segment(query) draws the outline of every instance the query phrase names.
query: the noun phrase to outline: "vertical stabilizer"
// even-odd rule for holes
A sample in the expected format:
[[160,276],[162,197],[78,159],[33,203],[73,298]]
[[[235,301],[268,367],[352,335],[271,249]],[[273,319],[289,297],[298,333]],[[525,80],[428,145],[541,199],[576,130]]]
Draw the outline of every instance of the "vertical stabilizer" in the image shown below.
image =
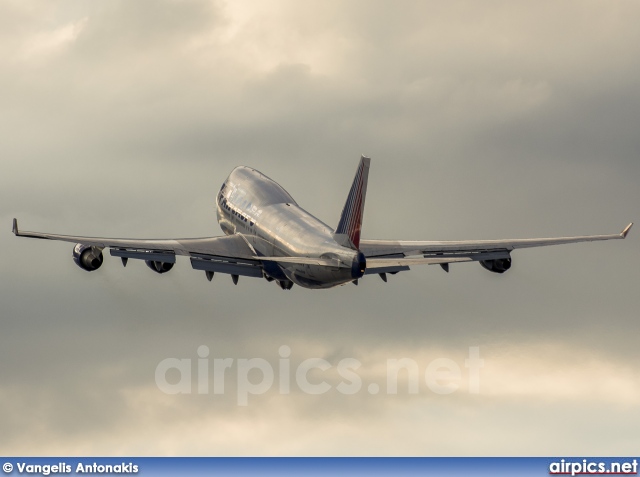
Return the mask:
[[370,164],[370,158],[362,156],[352,185],[346,202],[341,215],[339,223],[334,234],[334,239],[343,246],[357,250],[359,247],[363,215]]

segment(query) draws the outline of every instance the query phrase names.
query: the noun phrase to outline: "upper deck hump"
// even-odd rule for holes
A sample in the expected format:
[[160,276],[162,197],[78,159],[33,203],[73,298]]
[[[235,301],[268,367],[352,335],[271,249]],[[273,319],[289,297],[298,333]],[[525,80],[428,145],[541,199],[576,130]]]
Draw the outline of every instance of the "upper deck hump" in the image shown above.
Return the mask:
[[245,166],[237,166],[230,174],[226,182],[228,185],[243,189],[243,193],[251,197],[251,201],[255,204],[259,204],[263,206],[285,203],[297,204],[291,195],[281,186],[276,182],[255,169]]

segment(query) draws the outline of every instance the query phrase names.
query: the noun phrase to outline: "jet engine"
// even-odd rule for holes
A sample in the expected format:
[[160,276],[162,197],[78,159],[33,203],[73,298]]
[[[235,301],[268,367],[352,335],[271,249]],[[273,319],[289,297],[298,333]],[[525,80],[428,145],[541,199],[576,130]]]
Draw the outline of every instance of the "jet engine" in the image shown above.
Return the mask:
[[103,257],[102,250],[97,247],[77,243],[73,250],[73,260],[79,267],[86,271],[94,271],[100,268],[103,262]]
[[157,261],[146,260],[145,262],[148,267],[155,272],[161,274],[165,273],[169,271],[174,267],[174,263],[172,263]]
[[511,258],[498,258],[500,259],[482,260],[478,261],[482,267],[492,272],[501,274],[510,269],[511,267]]

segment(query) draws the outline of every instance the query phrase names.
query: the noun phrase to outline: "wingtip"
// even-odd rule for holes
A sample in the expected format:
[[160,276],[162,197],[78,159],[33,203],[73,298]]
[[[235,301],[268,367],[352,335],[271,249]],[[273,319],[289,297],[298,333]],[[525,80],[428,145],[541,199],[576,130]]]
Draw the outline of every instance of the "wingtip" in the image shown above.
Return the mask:
[[14,235],[18,236],[19,234],[17,219],[15,218],[13,218],[13,222],[12,231]]
[[625,227],[625,228],[620,234],[622,238],[626,238],[626,237],[628,234],[633,225],[633,222],[631,223]]

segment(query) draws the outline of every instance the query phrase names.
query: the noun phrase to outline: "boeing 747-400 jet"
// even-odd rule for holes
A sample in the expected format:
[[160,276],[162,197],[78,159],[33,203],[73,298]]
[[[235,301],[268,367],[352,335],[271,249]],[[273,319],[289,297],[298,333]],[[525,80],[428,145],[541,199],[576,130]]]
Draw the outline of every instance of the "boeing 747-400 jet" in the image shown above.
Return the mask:
[[255,169],[243,166],[235,168],[224,182],[216,197],[217,219],[225,236],[188,239],[115,239],[61,235],[19,230],[17,220],[12,221],[15,236],[74,242],[73,259],[82,270],[95,271],[103,265],[103,249],[108,248],[112,256],[120,257],[125,267],[129,259],[144,260],[149,268],[161,275],[173,268],[178,254],[189,257],[193,269],[204,271],[210,281],[216,272],[230,275],[236,285],[240,276],[257,277],[276,282],[282,289],[290,289],[294,284],[311,289],[328,288],[351,282],[356,284],[364,275],[377,274],[386,282],[387,275],[409,270],[410,265],[438,264],[448,273],[450,263],[478,261],[483,268],[495,273],[503,273],[511,267],[511,253],[514,249],[600,240],[625,239],[632,225],[631,223],[619,234],[533,239],[463,241],[411,241],[361,240],[361,228],[371,159],[362,156],[337,227],[333,229],[299,206],[281,186]]

